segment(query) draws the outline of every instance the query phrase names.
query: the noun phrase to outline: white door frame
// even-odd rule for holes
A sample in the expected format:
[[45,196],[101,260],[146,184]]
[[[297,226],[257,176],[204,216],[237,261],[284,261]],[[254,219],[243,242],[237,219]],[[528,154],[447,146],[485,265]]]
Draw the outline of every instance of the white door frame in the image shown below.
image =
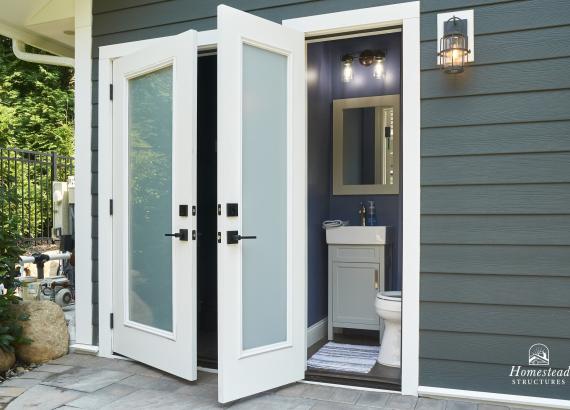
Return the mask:
[[[402,101],[402,116],[407,119],[402,125],[405,141],[405,160],[402,167],[403,190],[403,258],[402,265],[403,285],[402,318],[402,394],[417,396],[419,381],[419,315],[420,217],[420,13],[419,1],[311,16],[283,21],[283,25],[305,32],[305,36],[332,34],[371,28],[378,28],[402,25],[402,74],[403,78]],[[112,171],[110,161],[112,153],[112,105],[108,97],[112,76],[112,60],[133,52],[153,43],[158,39],[140,41],[99,47],[99,172],[98,186],[99,232],[111,232],[112,220],[109,214],[109,201],[112,195]],[[99,239],[99,356],[112,357],[112,331],[108,325],[112,307],[112,240],[107,236]],[[217,43],[215,30],[198,32],[198,44],[201,49],[211,48]]]
[[360,9],[286,20],[282,21],[282,25],[304,32],[306,36],[334,34],[357,30],[387,27],[398,25],[402,25],[402,118],[402,132],[404,136],[404,157],[402,163],[403,226],[402,231],[403,242],[402,273],[402,353],[401,366],[402,370],[401,391],[403,395],[418,395],[419,375],[419,308],[420,258],[420,5],[418,1]]
[[[98,277],[99,311],[98,315],[99,333],[99,348],[98,355],[104,357],[120,357],[113,354],[112,343],[113,332],[110,326],[110,316],[113,311],[113,303],[112,299],[113,291],[113,264],[112,217],[109,212],[110,201],[113,195],[112,144],[113,127],[112,114],[112,102],[109,98],[109,88],[112,81],[112,72],[113,60],[140,50],[151,45],[165,37],[99,47],[98,108],[98,219],[98,230],[101,234],[98,243]],[[197,32],[197,41],[199,50],[211,48],[217,41],[216,30]]]

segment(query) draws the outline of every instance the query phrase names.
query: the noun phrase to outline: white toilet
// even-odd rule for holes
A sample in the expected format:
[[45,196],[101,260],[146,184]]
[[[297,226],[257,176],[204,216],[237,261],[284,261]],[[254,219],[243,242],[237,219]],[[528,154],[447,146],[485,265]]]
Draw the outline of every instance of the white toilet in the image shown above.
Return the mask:
[[382,365],[393,367],[400,367],[401,351],[401,291],[385,291],[383,292],[378,292],[376,297],[375,304],[376,312],[384,322],[384,330],[377,362]]

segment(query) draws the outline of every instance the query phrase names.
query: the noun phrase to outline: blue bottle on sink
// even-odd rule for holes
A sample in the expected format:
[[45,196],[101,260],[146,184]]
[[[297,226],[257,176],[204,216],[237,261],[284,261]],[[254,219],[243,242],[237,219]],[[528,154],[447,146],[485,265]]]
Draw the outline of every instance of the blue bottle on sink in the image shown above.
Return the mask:
[[367,216],[366,225],[369,226],[376,226],[377,222],[376,215],[376,210],[374,201],[368,201],[368,206],[366,212],[366,218]]

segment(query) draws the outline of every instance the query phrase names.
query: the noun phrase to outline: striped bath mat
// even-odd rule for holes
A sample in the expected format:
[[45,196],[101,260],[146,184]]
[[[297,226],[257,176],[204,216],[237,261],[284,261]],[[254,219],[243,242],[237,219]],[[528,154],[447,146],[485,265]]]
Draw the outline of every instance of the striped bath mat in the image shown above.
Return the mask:
[[376,362],[379,352],[379,346],[372,346],[345,344],[341,344],[333,342],[328,342],[316,353],[308,360],[308,367],[319,369],[344,372],[363,373],[369,373]]

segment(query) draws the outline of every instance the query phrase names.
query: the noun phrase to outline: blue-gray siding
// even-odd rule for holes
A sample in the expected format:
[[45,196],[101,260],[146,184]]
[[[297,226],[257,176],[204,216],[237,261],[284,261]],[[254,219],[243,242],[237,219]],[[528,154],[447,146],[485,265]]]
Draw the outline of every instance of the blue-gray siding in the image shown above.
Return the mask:
[[[420,381],[422,385],[570,399],[568,387],[513,385],[508,375],[512,364],[526,364],[529,345],[540,341],[550,346],[552,366],[566,368],[570,363],[570,61],[570,1],[559,0],[421,0],[422,189]],[[190,28],[201,30],[215,28],[215,1],[201,0],[99,0],[94,3],[93,48],[93,181],[94,267],[93,280],[96,284],[97,234],[97,46],[174,34]],[[475,62],[460,76],[445,75],[435,65],[437,12],[475,8]],[[376,0],[235,0],[224,3],[276,21],[281,19],[401,2]]]

